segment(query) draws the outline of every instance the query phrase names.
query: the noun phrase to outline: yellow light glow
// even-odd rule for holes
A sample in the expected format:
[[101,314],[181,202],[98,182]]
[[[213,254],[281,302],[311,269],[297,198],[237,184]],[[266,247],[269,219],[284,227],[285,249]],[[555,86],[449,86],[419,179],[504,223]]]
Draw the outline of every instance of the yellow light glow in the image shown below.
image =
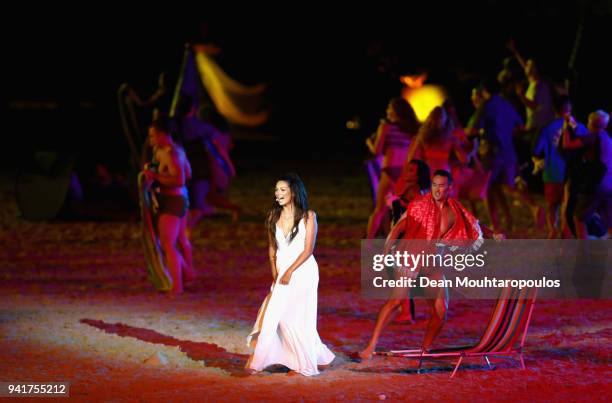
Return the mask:
[[446,94],[443,88],[439,86],[430,84],[426,84],[419,88],[403,88],[402,93],[402,97],[412,106],[419,121],[423,122],[434,108],[442,105],[446,98]]
[[428,74],[426,73],[421,73],[423,74],[415,75],[405,75],[400,77],[400,81],[407,86],[411,88],[419,88],[423,86],[425,81],[427,80]]

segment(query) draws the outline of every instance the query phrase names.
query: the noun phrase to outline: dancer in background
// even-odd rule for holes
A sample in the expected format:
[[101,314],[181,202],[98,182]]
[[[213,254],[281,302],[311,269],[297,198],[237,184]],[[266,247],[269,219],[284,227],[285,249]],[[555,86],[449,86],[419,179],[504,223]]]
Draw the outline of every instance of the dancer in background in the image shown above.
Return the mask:
[[158,232],[172,281],[172,294],[179,294],[183,292],[183,273],[188,280],[197,277],[192,265],[192,249],[186,233],[187,219],[187,212],[189,205],[185,184],[191,176],[191,168],[183,150],[174,143],[170,134],[169,121],[163,116],[152,122],[148,135],[149,143],[153,148],[153,163],[145,165],[144,174],[150,182],[156,182],[159,186],[159,192],[157,198],[159,205],[157,223]]
[[388,211],[386,204],[387,194],[391,192],[395,183],[403,170],[411,140],[415,135],[418,129],[418,122],[414,110],[407,101],[399,97],[391,100],[388,105],[386,119],[382,119],[374,138],[370,137],[366,143],[371,152],[376,155],[384,154],[381,176],[376,195],[376,204],[368,222],[367,239],[375,238]]
[[[555,111],[557,118],[544,127],[541,132],[533,152],[534,169],[533,175],[542,170],[542,178],[544,185],[544,193],[546,204],[546,221],[548,232],[547,239],[553,239],[565,236],[569,237],[570,230],[566,216],[569,209],[572,218],[575,202],[575,193],[572,198],[569,183],[566,179],[567,167],[564,157],[558,150],[558,146],[565,123],[571,118],[572,106],[569,96],[560,96],[555,102]],[[579,136],[585,135],[589,130],[582,124],[577,122],[575,134]],[[559,225],[555,224],[559,213]],[[569,153],[565,153],[566,158],[570,159]]]

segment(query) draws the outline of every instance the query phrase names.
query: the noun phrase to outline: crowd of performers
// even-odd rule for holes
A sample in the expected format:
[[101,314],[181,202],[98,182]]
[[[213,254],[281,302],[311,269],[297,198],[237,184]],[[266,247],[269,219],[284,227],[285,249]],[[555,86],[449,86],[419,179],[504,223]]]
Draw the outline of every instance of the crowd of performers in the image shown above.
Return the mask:
[[[511,42],[512,58],[505,61],[504,68],[495,79],[483,81],[472,90],[471,99],[475,110],[464,128],[451,101],[433,109],[425,121],[420,125],[410,104],[400,97],[391,100],[376,132],[366,140],[366,145],[374,156],[369,165],[380,164],[380,176],[370,175],[375,188],[374,209],[368,221],[367,239],[387,236],[386,248],[396,239],[475,239],[482,235],[498,239],[512,235],[514,223],[510,208],[510,201],[523,204],[535,225],[540,227],[544,212],[548,239],[586,239],[590,236],[606,239],[612,232],[612,140],[608,132],[609,114],[600,109],[590,113],[585,127],[572,114],[572,102],[567,92],[551,86],[540,73],[534,59],[524,60]],[[380,309],[370,341],[358,355],[362,359],[371,358],[382,330],[392,321],[414,321],[414,304],[405,296],[393,295]],[[425,289],[425,298],[430,308],[430,318],[421,349],[426,352],[445,322],[449,296],[444,289]],[[545,210],[540,207],[527,186],[538,175],[543,183]],[[474,218],[478,201],[483,202],[492,229],[482,225]],[[456,199],[464,201],[469,208],[464,208]],[[514,62],[523,69],[512,69]]]
[[[610,115],[600,109],[589,114],[586,127],[573,116],[570,97],[553,89],[541,75],[534,60],[524,60],[512,45],[511,50],[522,71],[512,69],[510,61],[495,80],[486,80],[474,88],[471,97],[475,111],[466,126],[462,126],[452,103],[448,101],[433,109],[425,121],[419,124],[412,106],[401,97],[391,99],[376,132],[366,142],[369,150],[381,161],[374,208],[367,225],[367,239],[387,236],[386,249],[395,239],[454,240],[474,240],[486,237],[501,240],[514,230],[509,198],[527,207],[535,226],[545,217],[549,238],[588,238],[590,224],[594,221],[608,234],[612,228],[612,141],[607,131]],[[316,215],[309,209],[304,185],[296,174],[279,178],[276,184],[274,205],[267,218],[273,286],[260,311],[249,340],[256,349],[246,366],[254,373],[271,364],[280,363],[303,375],[317,375],[319,366],[329,364],[334,356],[322,343],[316,331],[316,291],[319,270],[312,256],[316,237]],[[206,212],[204,200],[217,200],[217,204],[238,214],[239,209],[226,198],[228,179],[235,174],[228,152],[229,138],[213,126],[199,119],[196,104],[188,97],[182,97],[174,121],[159,116],[149,127],[149,141],[154,150],[153,160],[143,171],[149,180],[159,186],[158,231],[173,285],[172,293],[182,293],[183,280],[194,277],[188,232]],[[406,296],[392,296],[380,309],[370,342],[356,356],[365,360],[372,356],[381,332],[393,319],[412,320],[414,315]],[[445,322],[448,306],[448,292],[443,288],[423,290],[430,309],[430,318],[421,348],[427,352]],[[528,175],[540,175],[544,185],[545,211],[538,204],[526,184]],[[475,217],[476,203],[483,201],[491,228],[484,227]]]
[[[609,123],[609,114],[600,109],[589,114],[586,126],[572,115],[572,100],[564,89],[553,87],[540,73],[534,59],[524,60],[514,46],[510,45],[514,58],[507,60],[497,79],[484,80],[472,90],[471,99],[475,110],[466,125],[462,126],[451,100],[434,109],[420,126],[411,105],[399,97],[390,100],[386,113],[374,135],[367,139],[366,144],[380,165],[380,176],[376,179],[375,206],[368,223],[367,238],[388,234],[391,223],[389,209],[395,211],[395,218],[413,197],[426,189],[427,168],[431,173],[441,168],[451,172],[455,180],[453,195],[469,203],[472,212],[476,212],[476,202],[482,201],[493,230],[513,233],[514,221],[510,207],[513,201],[527,207],[535,226],[542,226],[545,217],[548,238],[570,238],[587,239],[587,226],[600,238],[612,225],[612,141],[606,130]],[[531,193],[528,183],[543,182],[545,209],[541,208]],[[513,62],[522,68],[513,68]]]

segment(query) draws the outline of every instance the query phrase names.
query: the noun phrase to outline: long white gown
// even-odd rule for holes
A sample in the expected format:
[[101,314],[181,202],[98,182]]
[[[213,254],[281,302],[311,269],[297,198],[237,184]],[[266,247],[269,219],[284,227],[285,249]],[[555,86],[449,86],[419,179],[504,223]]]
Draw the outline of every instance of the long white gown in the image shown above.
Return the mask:
[[260,307],[254,327],[246,340],[249,346],[254,339],[257,343],[254,352],[247,364],[247,368],[260,371],[271,365],[281,364],[305,376],[311,376],[319,373],[316,365],[326,365],[332,362],[335,356],[322,342],[316,329],[317,315],[317,290],[319,277],[317,261],[312,255],[294,272],[288,285],[278,283],[285,272],[305,248],[306,230],[303,218],[298,225],[298,233],[292,241],[288,243],[289,237],[285,238],[281,229],[276,225],[277,254],[276,263],[278,272],[277,281],[272,285],[271,290]]

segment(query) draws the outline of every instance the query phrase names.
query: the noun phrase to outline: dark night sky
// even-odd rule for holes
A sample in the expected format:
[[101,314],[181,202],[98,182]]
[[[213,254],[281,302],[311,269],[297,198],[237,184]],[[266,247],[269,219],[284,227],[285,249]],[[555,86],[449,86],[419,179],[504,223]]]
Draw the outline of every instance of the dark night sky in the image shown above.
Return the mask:
[[[351,115],[361,116],[365,132],[374,129],[389,97],[399,94],[400,85],[391,74],[382,74],[377,69],[381,55],[394,59],[390,72],[396,74],[426,67],[430,72],[430,81],[441,83],[449,89],[465,118],[469,112],[469,91],[478,74],[496,74],[505,55],[504,42],[512,35],[524,54],[538,56],[551,76],[561,76],[569,58],[580,14],[580,2],[548,7],[545,2],[525,3],[489,1],[470,7],[436,4],[426,7],[363,13],[352,10],[331,15],[327,10],[275,9],[275,15],[242,11],[241,16],[212,10],[173,10],[153,15],[107,11],[82,11],[82,17],[61,19],[19,14],[4,36],[10,56],[8,101],[38,99],[60,101],[62,114],[12,113],[13,132],[27,138],[39,138],[43,131],[59,137],[106,136],[111,147],[121,147],[122,141],[115,99],[116,88],[126,80],[145,94],[153,90],[158,72],[165,71],[173,86],[178,72],[184,43],[199,37],[201,24],[206,21],[210,29],[210,37],[224,48],[219,61],[231,76],[247,83],[262,81],[270,83],[269,99],[274,109],[273,119],[263,130],[286,139],[320,138],[324,136],[348,136],[343,124]],[[586,6],[586,19],[577,66],[581,78],[577,109],[584,113],[596,107],[611,108],[609,75],[611,65],[609,55],[611,8],[605,1]],[[83,111],[78,108],[78,101],[94,101],[94,110]],[[377,43],[382,47],[378,56],[367,55],[368,46]]]

